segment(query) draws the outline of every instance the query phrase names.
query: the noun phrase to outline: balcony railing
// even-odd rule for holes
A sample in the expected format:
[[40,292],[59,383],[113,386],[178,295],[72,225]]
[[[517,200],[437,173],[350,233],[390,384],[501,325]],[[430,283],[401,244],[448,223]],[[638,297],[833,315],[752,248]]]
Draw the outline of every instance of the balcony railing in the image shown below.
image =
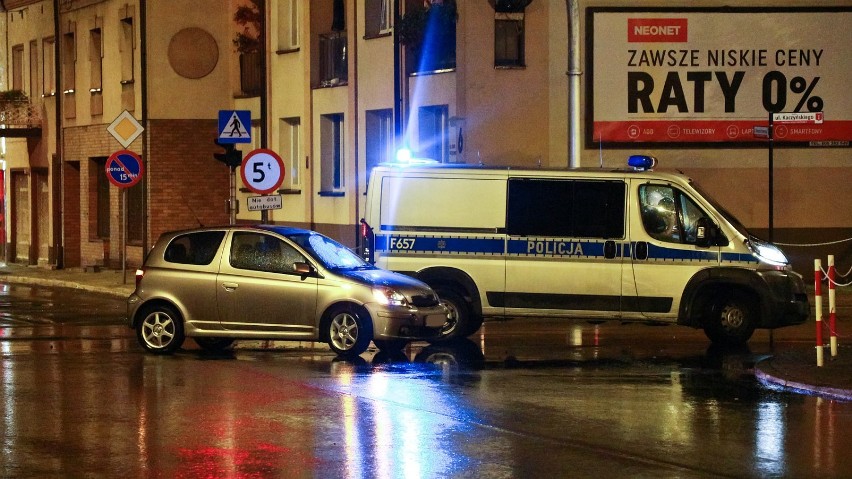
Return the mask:
[[327,87],[346,84],[348,80],[347,37],[345,31],[340,31],[319,35],[319,52],[320,56],[319,61],[319,78],[320,86]]
[[10,100],[0,102],[0,127],[5,128],[40,128],[42,120],[40,106],[31,104],[28,100]]

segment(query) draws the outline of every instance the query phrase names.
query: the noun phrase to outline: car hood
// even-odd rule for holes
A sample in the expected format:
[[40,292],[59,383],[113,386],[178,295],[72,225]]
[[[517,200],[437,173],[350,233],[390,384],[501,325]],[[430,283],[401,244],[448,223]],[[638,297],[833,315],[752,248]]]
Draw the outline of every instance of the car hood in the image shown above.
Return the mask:
[[369,269],[367,270],[362,270],[340,271],[339,274],[356,281],[367,284],[403,288],[409,288],[430,289],[426,284],[416,279],[409,276],[382,269]]

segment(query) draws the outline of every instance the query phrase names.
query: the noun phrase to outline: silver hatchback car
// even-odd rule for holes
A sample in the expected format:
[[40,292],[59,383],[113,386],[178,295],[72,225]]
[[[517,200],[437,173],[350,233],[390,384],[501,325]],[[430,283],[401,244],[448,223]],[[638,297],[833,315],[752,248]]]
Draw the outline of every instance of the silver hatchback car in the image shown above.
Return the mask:
[[152,353],[169,354],[179,349],[186,337],[191,337],[204,349],[221,351],[237,339],[324,341],[339,355],[354,356],[365,352],[371,340],[382,350],[399,350],[412,340],[440,339],[441,331],[448,318],[448,312],[430,287],[416,279],[372,266],[343,245],[314,231],[288,227],[262,225],[206,228],[166,233],[159,238],[136,277],[136,288],[127,301],[128,321],[143,348]]

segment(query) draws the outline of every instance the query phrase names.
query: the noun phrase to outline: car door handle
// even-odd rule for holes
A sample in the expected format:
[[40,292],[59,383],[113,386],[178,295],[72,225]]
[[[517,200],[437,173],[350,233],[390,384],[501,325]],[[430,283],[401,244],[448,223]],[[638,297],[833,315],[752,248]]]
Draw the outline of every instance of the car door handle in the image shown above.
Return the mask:
[[238,288],[239,285],[237,283],[229,282],[223,282],[222,285],[226,291],[233,291]]

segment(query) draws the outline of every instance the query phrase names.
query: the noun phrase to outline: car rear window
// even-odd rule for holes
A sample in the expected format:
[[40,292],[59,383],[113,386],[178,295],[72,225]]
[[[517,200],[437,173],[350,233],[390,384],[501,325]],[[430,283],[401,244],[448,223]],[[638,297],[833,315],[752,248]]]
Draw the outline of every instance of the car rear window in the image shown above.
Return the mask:
[[175,237],[170,243],[166,249],[164,256],[165,261],[173,263],[199,265],[206,265],[211,263],[225,235],[225,231],[207,231],[201,232],[189,233]]

